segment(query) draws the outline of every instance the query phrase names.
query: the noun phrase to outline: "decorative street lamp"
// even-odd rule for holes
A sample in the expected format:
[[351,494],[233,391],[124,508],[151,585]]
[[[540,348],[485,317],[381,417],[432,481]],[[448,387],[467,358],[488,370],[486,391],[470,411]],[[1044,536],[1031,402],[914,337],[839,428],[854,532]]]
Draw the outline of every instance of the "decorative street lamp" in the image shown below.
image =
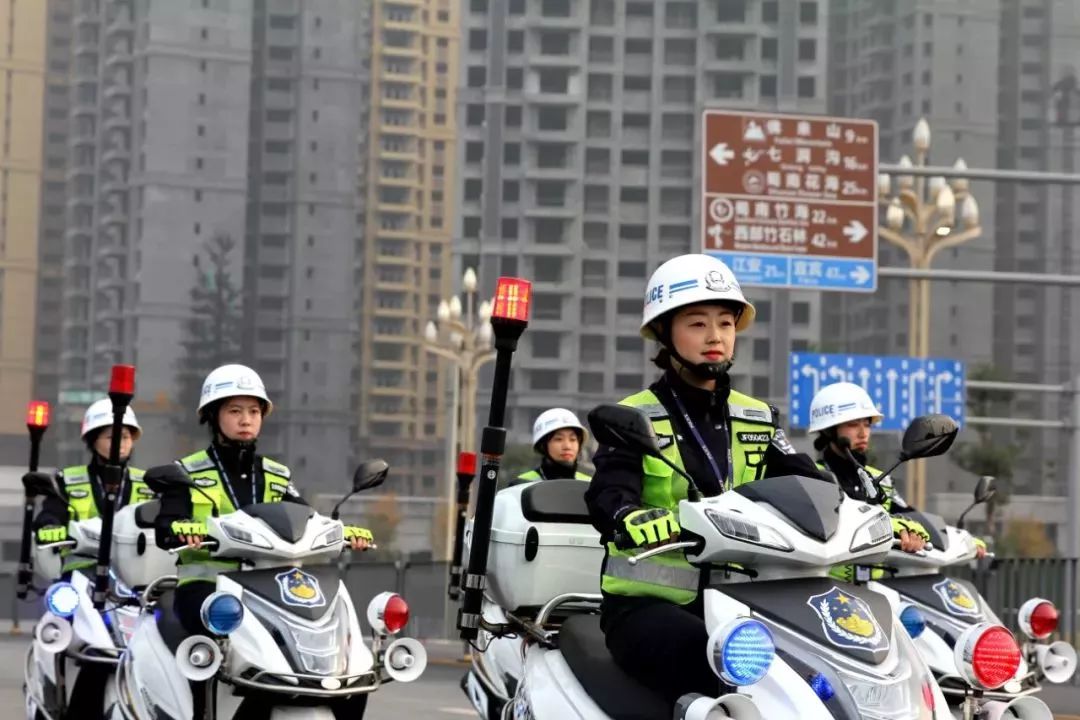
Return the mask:
[[[879,202],[885,206],[885,224],[878,229],[880,237],[901,248],[907,253],[912,269],[927,270],[938,252],[979,237],[982,233],[977,202],[969,191],[969,181],[964,178],[955,178],[949,183],[941,175],[929,178],[901,175],[896,179],[897,191],[893,195],[892,180],[888,174],[880,174],[878,185]],[[924,278],[909,280],[909,322],[908,327],[909,355],[919,358],[929,357],[930,349],[930,280]],[[924,167],[931,143],[930,128],[925,119],[920,119],[913,131],[914,164],[906,154],[898,163],[903,167]],[[916,507],[925,507],[925,461],[911,463],[911,499]],[[953,167],[959,170],[968,168],[963,160],[958,158]]]
[[494,358],[492,327],[490,323],[492,304],[487,299],[476,305],[477,277],[473,268],[467,268],[461,280],[465,297],[464,310],[461,299],[456,295],[439,302],[436,321],[429,321],[425,328],[423,345],[427,351],[450,361],[454,367],[453,399],[452,406],[454,419],[451,423],[447,467],[447,506],[446,551],[448,561],[452,552],[454,536],[453,518],[456,505],[456,461],[459,448],[475,453],[475,421],[479,370]]

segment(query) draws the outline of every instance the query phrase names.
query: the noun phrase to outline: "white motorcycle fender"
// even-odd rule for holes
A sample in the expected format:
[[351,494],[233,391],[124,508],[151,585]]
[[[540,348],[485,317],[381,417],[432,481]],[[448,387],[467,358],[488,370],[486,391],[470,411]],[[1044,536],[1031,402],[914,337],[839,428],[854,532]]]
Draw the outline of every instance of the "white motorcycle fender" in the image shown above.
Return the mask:
[[[143,706],[148,699],[172,718],[190,718],[194,712],[192,695],[189,683],[179,671],[174,655],[168,648],[162,639],[153,615],[145,615],[140,621],[127,649],[125,660],[129,674],[126,678],[127,692],[135,701],[137,706]],[[149,708],[143,708],[149,718],[154,715]]]
[[[525,674],[515,697],[511,699],[512,717],[531,717],[537,720],[609,720],[607,716],[584,690],[560,652],[533,646],[528,653],[525,663]],[[516,711],[522,705],[527,706],[531,713]]]
[[93,607],[92,595],[93,589],[89,577],[80,571],[72,574],[72,584],[79,593],[79,604],[72,619],[72,625],[75,636],[74,644],[83,644],[99,648],[116,648],[111,634],[105,624],[102,614]]
[[374,657],[369,647],[363,640],[364,636],[359,619],[356,613],[354,604],[343,581],[339,588],[338,594],[340,598],[344,598],[348,614],[348,619],[350,630],[350,637],[354,639],[350,644],[347,671],[350,675],[355,675],[368,672],[374,667]]

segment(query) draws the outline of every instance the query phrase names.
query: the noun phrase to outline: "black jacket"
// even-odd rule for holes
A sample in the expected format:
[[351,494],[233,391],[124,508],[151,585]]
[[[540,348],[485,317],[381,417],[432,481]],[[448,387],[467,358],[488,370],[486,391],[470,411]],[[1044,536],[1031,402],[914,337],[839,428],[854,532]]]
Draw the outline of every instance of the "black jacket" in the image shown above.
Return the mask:
[[[670,388],[674,388],[725,477],[731,473],[727,465],[730,430],[730,420],[727,403],[730,392],[730,380],[725,377],[712,392],[689,385],[670,370],[649,387],[668,411],[676,433],[684,468],[691,476],[705,496],[714,496],[723,491],[720,482],[691,433],[672,396]],[[616,518],[629,509],[635,508],[641,505],[642,459],[639,453],[602,446],[594,457],[596,471],[586,493],[586,500],[593,523],[607,541],[618,526]],[[777,434],[765,453],[766,477],[793,474],[823,477],[810,456],[794,452],[778,427]]]
[[[227,489],[236,501],[238,508],[261,501],[265,493],[266,478],[262,468],[262,456],[258,455],[253,444],[246,446],[224,445],[214,442],[207,451],[212,459],[216,459],[217,468],[223,484],[227,484]],[[159,547],[170,548],[180,544],[170,527],[174,521],[192,519],[193,507],[190,490],[183,487],[170,488],[160,496],[161,507],[155,522],[155,535]],[[281,497],[283,501],[307,504],[305,500],[293,491],[290,483],[290,491]],[[252,476],[255,481],[253,486],[251,480]]]

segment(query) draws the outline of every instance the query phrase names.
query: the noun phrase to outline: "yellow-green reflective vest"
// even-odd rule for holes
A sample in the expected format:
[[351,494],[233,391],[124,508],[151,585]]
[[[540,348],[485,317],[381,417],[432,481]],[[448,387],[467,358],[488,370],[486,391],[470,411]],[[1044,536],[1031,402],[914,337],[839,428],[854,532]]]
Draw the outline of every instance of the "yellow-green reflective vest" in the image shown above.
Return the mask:
[[[222,516],[237,511],[222,481],[220,470],[205,449],[187,456],[177,461],[185,470],[201,492],[191,489],[192,519],[197,522],[205,522],[212,514],[211,498]],[[188,550],[179,552],[178,569],[178,586],[197,581],[215,582],[217,574],[238,569],[239,562],[211,560],[208,550]],[[268,458],[262,458],[262,468],[264,479],[264,490],[261,502],[279,502],[290,490],[291,473],[288,467]]]
[[[94,496],[91,474],[88,465],[65,467],[60,473],[59,482],[63,487],[66,495],[71,520],[86,520],[96,518],[100,515]],[[154,493],[143,481],[144,471],[136,468],[126,468],[126,475],[130,482],[129,493],[124,505],[138,504],[154,498]],[[64,560],[62,567],[63,573],[95,566],[96,558],[72,554],[70,548],[64,548],[61,552],[61,556]]]
[[[690,603],[697,597],[700,585],[700,571],[687,562],[683,553],[663,553],[631,566],[627,559],[640,550],[621,550],[609,541],[603,567],[602,591],[615,595],[656,597],[683,605]],[[764,472],[764,456],[775,431],[771,409],[767,403],[732,390],[729,396],[730,434],[733,466],[730,470],[734,487],[762,478]],[[688,483],[661,460],[644,455],[641,500],[643,507],[665,508],[678,515],[678,502],[687,497]],[[684,468],[677,438],[667,410],[652,391],[646,390],[621,400],[620,404],[635,407],[648,416],[659,439],[663,454],[678,468]]]

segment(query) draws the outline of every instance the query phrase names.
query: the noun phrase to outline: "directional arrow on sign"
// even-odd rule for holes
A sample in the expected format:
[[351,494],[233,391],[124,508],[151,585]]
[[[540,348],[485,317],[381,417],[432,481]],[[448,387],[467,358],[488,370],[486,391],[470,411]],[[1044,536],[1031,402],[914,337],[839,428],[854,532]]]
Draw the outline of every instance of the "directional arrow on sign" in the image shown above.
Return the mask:
[[735,152],[728,147],[727,143],[719,143],[712,148],[709,152],[710,158],[720,166],[726,166],[730,160],[735,157]]
[[858,220],[852,220],[843,228],[843,234],[854,244],[861,242],[868,234],[868,229]]
[[871,278],[871,272],[863,265],[858,265],[854,270],[850,271],[849,275],[854,280],[857,285],[865,285]]

